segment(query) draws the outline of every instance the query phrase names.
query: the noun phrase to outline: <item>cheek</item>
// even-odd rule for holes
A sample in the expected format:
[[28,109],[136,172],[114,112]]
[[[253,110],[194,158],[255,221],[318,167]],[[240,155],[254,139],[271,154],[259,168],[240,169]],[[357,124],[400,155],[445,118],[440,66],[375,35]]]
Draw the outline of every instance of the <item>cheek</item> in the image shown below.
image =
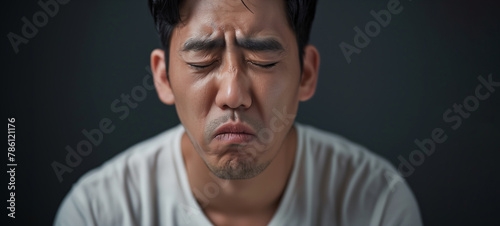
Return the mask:
[[177,77],[171,80],[174,87],[174,91],[175,105],[179,118],[183,124],[190,132],[197,140],[202,135],[204,130],[202,127],[205,123],[206,118],[213,102],[211,91],[210,93],[211,87],[209,81],[193,79],[191,75],[182,75],[185,76],[181,78]]
[[280,69],[283,73],[276,74],[263,77],[254,86],[255,94],[257,98],[262,105],[263,109],[267,109],[267,111],[272,112],[273,108],[281,111],[284,106],[290,107],[297,104],[298,100],[299,74],[295,75],[289,70],[286,70],[286,68]]

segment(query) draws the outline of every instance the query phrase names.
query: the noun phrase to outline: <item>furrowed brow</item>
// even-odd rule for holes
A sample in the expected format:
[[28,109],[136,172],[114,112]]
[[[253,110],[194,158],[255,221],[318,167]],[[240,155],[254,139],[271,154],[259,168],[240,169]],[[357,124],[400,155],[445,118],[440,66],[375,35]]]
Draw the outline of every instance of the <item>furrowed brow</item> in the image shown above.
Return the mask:
[[192,51],[206,51],[215,49],[223,47],[225,43],[223,39],[205,39],[189,38],[184,44],[182,50],[183,52]]
[[245,38],[241,39],[236,39],[238,45],[243,48],[248,50],[255,51],[283,51],[284,49],[282,45],[276,39],[272,38]]

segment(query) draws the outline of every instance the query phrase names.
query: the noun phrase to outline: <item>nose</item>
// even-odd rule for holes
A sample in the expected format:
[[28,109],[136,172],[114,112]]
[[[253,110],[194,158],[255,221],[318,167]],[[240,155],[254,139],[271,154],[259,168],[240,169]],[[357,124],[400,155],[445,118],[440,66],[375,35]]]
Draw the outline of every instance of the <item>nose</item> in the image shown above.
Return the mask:
[[219,79],[219,88],[215,99],[216,105],[223,109],[236,109],[241,108],[245,109],[250,107],[252,103],[252,100],[250,92],[250,83],[249,79],[245,74],[241,72],[241,67],[235,62],[230,62],[224,67]]

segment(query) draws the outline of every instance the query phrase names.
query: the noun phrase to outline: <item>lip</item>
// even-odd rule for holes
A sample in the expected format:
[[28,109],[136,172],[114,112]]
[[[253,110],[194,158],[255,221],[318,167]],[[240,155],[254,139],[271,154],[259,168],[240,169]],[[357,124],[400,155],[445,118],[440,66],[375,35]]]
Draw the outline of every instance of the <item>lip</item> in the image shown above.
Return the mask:
[[252,128],[241,123],[226,123],[218,128],[215,132],[215,134],[214,139],[220,141],[230,143],[246,143],[251,141],[256,138],[255,137],[255,133]]

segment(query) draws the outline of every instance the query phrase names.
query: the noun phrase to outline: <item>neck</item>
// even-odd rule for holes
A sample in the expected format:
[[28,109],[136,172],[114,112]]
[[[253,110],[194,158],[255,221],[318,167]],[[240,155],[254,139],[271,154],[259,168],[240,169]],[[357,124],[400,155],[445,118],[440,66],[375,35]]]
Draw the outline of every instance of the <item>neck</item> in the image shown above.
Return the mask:
[[297,136],[296,129],[292,126],[281,145],[278,152],[275,157],[264,171],[255,177],[250,179],[236,180],[226,180],[218,178],[212,174],[199,155],[194,149],[192,144],[186,134],[183,135],[181,143],[182,151],[191,190],[204,212],[211,211],[222,213],[232,213],[236,214],[243,213],[248,214],[262,212],[274,212],[277,208],[286,187],[287,182],[293,168],[297,143]]

